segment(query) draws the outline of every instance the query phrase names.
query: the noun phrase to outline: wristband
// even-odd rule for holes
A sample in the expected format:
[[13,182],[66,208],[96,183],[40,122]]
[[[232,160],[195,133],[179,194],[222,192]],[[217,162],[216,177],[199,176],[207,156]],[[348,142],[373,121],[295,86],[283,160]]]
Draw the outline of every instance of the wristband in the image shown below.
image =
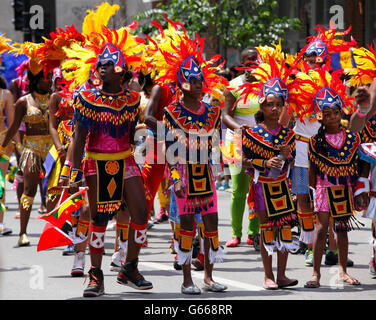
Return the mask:
[[72,162],[68,160],[65,160],[64,165],[69,166],[71,169],[72,165]]
[[77,184],[81,182],[83,178],[83,171],[79,169],[73,168],[72,168],[70,172],[70,178],[69,185],[73,185]]
[[174,184],[178,182],[182,181],[179,173],[176,167],[172,167],[170,170],[170,177],[173,183]]
[[65,179],[69,179],[70,175],[71,167],[64,164],[63,168],[62,169],[60,174],[60,178]]
[[251,163],[252,168],[260,172],[264,172],[266,168],[266,161],[262,159],[253,159],[252,158]]

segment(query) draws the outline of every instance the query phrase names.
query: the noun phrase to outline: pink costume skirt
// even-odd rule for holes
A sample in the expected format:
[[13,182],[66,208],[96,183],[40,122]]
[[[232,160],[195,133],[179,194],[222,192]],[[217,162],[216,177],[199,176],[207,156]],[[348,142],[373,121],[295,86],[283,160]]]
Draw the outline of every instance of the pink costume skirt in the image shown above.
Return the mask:
[[[329,187],[340,186],[342,185],[338,184],[335,185],[329,182],[326,175],[324,179],[322,179],[318,176],[317,175],[317,179],[315,191],[314,211],[315,213],[322,212],[330,212],[327,196],[326,189]],[[354,203],[354,201],[353,192],[351,192],[352,203]],[[352,188],[352,187],[351,183],[349,178],[348,183],[346,184]]]
[[[215,180],[211,171],[211,181],[213,193],[213,206],[209,207],[208,205],[206,209],[200,209],[199,211],[201,212],[201,216],[212,213],[216,213],[218,212],[217,205],[217,197],[215,185]],[[178,198],[175,193],[175,196],[179,215],[191,214],[195,214],[195,212],[188,211],[186,207],[187,199],[187,195],[185,191],[185,197],[183,198]],[[186,165],[184,164],[177,164],[177,169],[183,182],[186,187],[187,184]]]
[[[137,176],[141,176],[141,172],[139,167],[136,163],[133,156],[130,156],[125,159],[125,167],[124,180],[127,179]],[[86,176],[95,175],[97,174],[96,161],[93,159],[85,159],[83,168],[85,177]]]
[[[327,198],[326,189],[327,187],[342,186],[339,184],[333,184],[328,181],[327,175],[322,180],[318,175],[316,181],[315,195],[314,211],[315,213],[320,212],[330,212]],[[342,145],[344,137],[343,131],[336,134],[325,134],[326,140],[330,143],[336,147],[338,147]],[[352,185],[349,177],[346,184],[351,187]],[[353,192],[351,192],[352,196],[352,203],[354,203]]]

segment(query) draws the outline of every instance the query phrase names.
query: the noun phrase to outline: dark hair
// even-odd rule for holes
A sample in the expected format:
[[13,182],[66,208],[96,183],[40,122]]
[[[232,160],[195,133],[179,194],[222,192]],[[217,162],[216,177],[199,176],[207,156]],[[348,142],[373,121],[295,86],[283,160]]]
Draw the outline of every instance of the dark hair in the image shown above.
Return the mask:
[[37,86],[39,81],[43,76],[44,78],[44,74],[43,70],[41,71],[36,75],[35,75],[29,70],[28,69],[27,77],[29,81],[29,88],[28,86],[29,93],[31,93],[37,90]]
[[0,75],[0,88],[3,89],[7,89],[7,83],[4,77]]
[[255,120],[257,124],[261,123],[265,120],[263,112],[260,109],[255,115]]
[[151,92],[147,92],[153,85],[154,84],[152,79],[150,73],[146,75],[145,75],[141,72],[140,71],[138,78],[138,82],[144,92],[149,93]]
[[325,136],[325,127],[321,122],[321,125],[318,131],[317,136],[317,152],[324,156],[327,156],[327,142]]

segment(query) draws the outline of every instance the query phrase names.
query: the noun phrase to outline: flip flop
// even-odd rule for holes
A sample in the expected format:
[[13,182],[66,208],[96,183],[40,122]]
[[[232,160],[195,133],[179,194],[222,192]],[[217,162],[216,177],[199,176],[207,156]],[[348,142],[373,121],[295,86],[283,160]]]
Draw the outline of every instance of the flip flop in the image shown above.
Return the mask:
[[314,280],[311,280],[307,282],[304,286],[304,288],[318,288],[320,287],[320,283],[319,282]]
[[267,284],[265,280],[264,283],[263,288],[267,290],[277,290],[279,287],[276,283],[272,284]]
[[288,279],[284,281],[280,281],[276,280],[278,281],[276,282],[279,288],[282,288],[294,286],[298,284],[298,280],[296,279]]
[[343,279],[339,279],[339,282],[343,283],[350,286],[356,286],[360,285],[360,282],[356,279],[349,277]]

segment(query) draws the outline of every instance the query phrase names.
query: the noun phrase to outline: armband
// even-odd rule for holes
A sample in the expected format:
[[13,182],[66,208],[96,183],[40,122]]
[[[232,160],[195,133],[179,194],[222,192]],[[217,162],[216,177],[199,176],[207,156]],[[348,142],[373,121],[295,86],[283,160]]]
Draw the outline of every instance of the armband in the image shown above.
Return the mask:
[[72,168],[70,172],[70,178],[69,185],[73,185],[77,184],[81,182],[83,178],[83,171],[79,169],[73,168]]
[[170,177],[173,183],[174,184],[182,180],[178,171],[176,167],[172,167],[170,170]]
[[262,159],[252,159],[251,162],[251,167],[255,170],[256,170],[260,172],[264,172],[266,168],[266,160]]

